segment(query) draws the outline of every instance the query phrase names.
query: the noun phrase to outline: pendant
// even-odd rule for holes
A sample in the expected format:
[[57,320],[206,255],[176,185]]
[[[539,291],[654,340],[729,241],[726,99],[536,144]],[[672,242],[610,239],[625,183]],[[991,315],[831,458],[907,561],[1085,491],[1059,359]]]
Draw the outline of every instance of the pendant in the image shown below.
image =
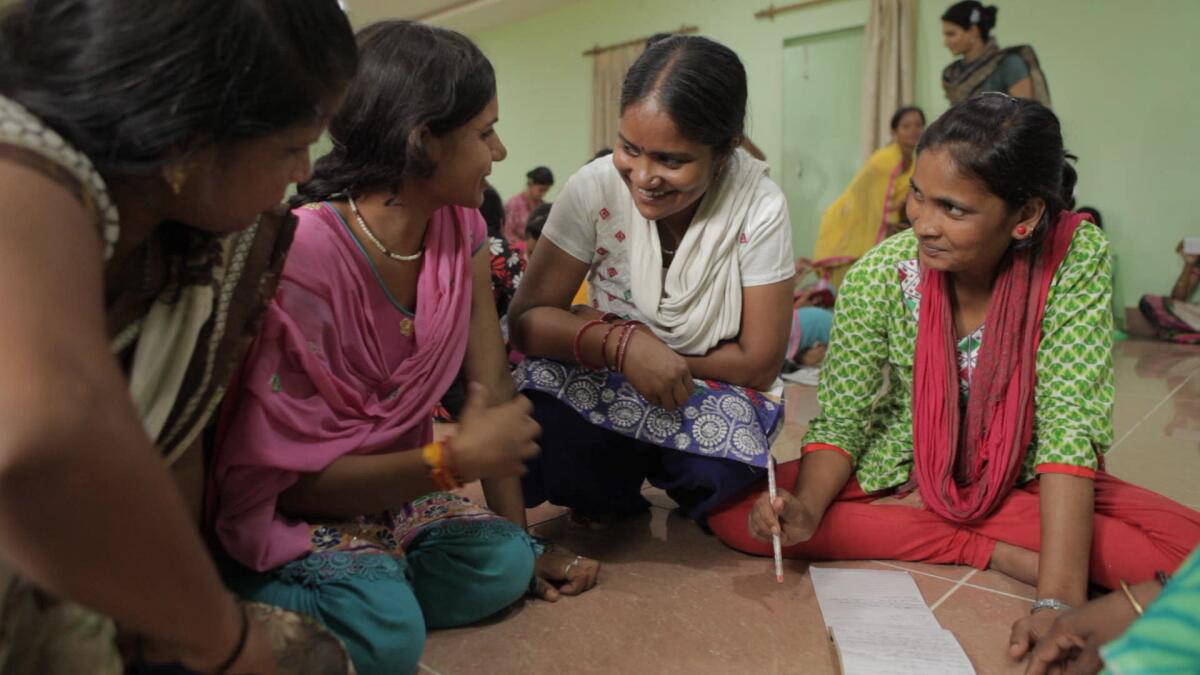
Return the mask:
[[401,334],[405,337],[411,337],[415,331],[415,326],[414,321],[410,318],[406,317],[401,320],[399,325]]

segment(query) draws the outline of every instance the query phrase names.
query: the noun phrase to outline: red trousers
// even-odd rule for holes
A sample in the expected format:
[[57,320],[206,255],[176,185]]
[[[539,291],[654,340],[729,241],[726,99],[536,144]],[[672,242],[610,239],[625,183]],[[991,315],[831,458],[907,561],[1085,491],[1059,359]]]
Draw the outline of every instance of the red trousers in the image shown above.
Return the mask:
[[[812,539],[783,548],[785,557],[815,560],[878,559],[966,565],[986,570],[997,541],[1035,551],[1040,549],[1039,487],[1037,480],[1013,490],[995,513],[983,521],[966,525],[952,523],[925,509],[899,505],[872,505],[881,496],[864,493],[853,477],[827,510]],[[1095,478],[1095,516],[1090,568],[1091,581],[1112,590],[1122,579],[1134,583],[1152,579],[1157,570],[1173,572],[1200,541],[1200,513],[1163,496],[1101,472]],[[755,555],[772,555],[772,544],[755,539],[748,532],[748,515],[764,488],[721,506],[709,515],[708,525],[721,541],[732,548]],[[799,460],[777,466],[779,488],[794,489],[799,473]]]

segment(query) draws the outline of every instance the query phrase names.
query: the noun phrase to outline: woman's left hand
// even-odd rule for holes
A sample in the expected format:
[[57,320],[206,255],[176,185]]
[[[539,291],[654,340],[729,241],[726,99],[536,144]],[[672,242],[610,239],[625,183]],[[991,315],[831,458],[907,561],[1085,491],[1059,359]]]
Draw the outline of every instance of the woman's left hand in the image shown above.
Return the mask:
[[1076,610],[1061,612],[1042,612],[1055,615],[1053,625],[1038,641],[1036,647],[1029,652],[1030,657],[1026,672],[1029,675],[1040,675],[1059,672],[1095,674],[1102,666],[1099,650],[1101,646],[1110,642],[1127,630],[1138,617],[1121,592],[1115,592],[1086,604]]
[[1065,610],[1044,609],[1036,613],[1025,616],[1014,623],[1011,631],[1009,652],[1012,659],[1019,660],[1025,657],[1051,629],[1056,619],[1064,614]]
[[537,580],[537,595],[544,600],[551,602],[557,601],[563,595],[578,595],[592,588],[597,583],[600,566],[598,561],[576,555],[565,549],[557,547],[539,556],[535,562],[535,576]]

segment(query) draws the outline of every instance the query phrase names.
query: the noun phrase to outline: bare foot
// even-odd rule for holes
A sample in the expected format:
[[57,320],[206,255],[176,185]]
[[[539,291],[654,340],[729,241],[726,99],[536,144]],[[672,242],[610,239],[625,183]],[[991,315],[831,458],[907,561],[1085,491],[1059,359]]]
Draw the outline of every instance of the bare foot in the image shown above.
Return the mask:
[[1029,585],[1036,586],[1037,580],[1039,555],[1035,552],[1003,542],[997,542],[991,558],[989,567]]

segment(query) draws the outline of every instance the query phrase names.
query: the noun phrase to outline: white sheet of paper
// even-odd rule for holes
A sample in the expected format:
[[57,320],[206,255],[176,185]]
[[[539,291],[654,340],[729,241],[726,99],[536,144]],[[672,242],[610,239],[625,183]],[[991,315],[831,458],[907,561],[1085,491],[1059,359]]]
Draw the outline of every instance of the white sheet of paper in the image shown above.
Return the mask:
[[908,573],[899,571],[840,569],[810,567],[814,588],[826,625],[837,629],[862,628],[923,627],[940,630],[940,626],[927,606],[916,584]]
[[892,675],[973,675],[975,670],[953,634],[949,631],[940,628],[934,631],[878,630],[833,629],[842,661],[843,675],[874,675],[880,673]]
[[954,635],[940,626],[910,575],[901,571],[838,569],[810,567],[814,589],[826,624],[834,634],[841,656],[844,675],[863,675],[881,673],[905,675],[953,675],[974,673],[973,668]]

